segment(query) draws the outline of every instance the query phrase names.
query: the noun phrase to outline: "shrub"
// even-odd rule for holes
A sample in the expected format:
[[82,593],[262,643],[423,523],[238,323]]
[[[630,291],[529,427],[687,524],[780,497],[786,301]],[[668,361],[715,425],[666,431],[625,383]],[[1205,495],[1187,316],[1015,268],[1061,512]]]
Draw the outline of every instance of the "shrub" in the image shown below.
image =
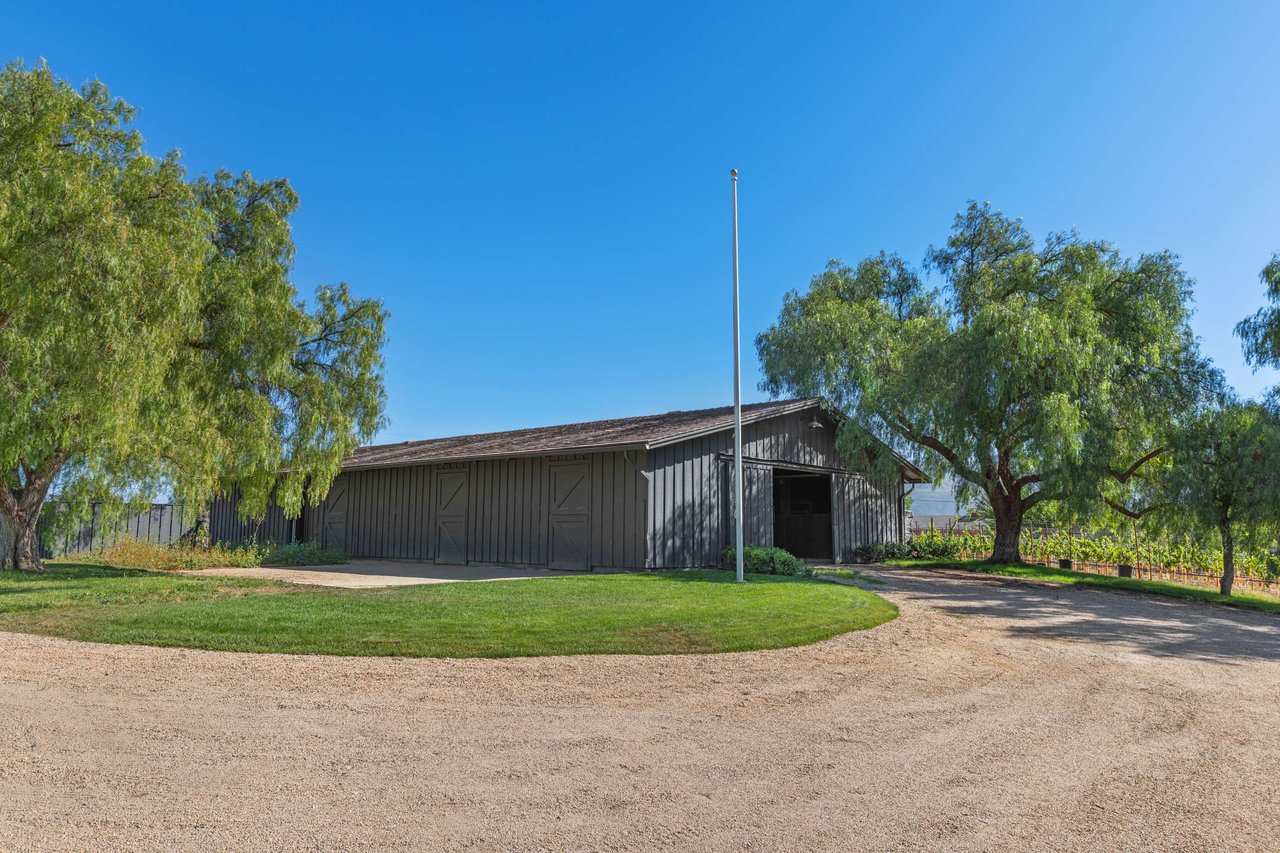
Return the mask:
[[879,563],[887,560],[907,558],[911,556],[911,547],[906,543],[890,541],[891,542],[866,543],[855,548],[852,554],[853,561],[861,563]]
[[261,557],[261,565],[280,565],[295,566],[341,564],[349,562],[349,557],[345,552],[335,549],[326,549],[314,542],[296,542],[282,545],[271,545]]
[[[782,548],[749,547],[744,548],[744,570],[753,573],[807,577],[812,575],[812,571],[808,565]],[[722,556],[722,564],[724,568],[732,569],[736,568],[736,549],[731,546],[724,549]]]
[[934,529],[921,532],[913,537],[908,544],[911,553],[911,557],[919,559],[955,559],[960,555],[962,542],[959,538]]
[[959,558],[965,551],[967,545],[972,546],[965,537],[935,530],[929,530],[916,535],[909,542],[888,541],[884,542],[866,543],[853,549],[852,555],[854,562],[867,563],[879,563],[887,560],[910,559],[930,559],[947,560]]

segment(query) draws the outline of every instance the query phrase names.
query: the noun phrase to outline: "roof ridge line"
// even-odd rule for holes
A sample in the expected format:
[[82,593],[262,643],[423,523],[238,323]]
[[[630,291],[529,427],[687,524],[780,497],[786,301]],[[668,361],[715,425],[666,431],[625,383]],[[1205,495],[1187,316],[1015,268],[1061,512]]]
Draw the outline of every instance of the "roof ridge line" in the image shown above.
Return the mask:
[[[706,415],[723,410],[732,411],[734,406],[730,405],[684,410],[679,409],[661,413],[552,424],[531,427],[452,435],[421,439],[365,445],[357,448],[352,454],[392,448],[407,448],[437,442],[477,439],[542,431],[604,425],[632,421],[639,422],[676,416]],[[743,408],[782,407],[795,404],[816,402],[821,398],[796,398],[792,399],[756,402],[743,404]],[[669,436],[663,436],[661,440],[666,441]],[[634,442],[639,445],[648,442]]]

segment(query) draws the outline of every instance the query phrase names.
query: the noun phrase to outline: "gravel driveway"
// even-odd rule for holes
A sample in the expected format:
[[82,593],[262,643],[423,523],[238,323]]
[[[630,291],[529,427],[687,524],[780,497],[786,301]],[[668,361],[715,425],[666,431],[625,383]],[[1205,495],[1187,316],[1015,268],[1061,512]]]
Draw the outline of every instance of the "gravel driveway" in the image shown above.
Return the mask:
[[954,573],[884,570],[881,592],[902,606],[898,621],[800,649],[712,656],[600,657],[451,661],[270,656],[88,644],[0,633],[0,849],[298,849],[900,849],[1280,849],[1280,619],[1176,601]]

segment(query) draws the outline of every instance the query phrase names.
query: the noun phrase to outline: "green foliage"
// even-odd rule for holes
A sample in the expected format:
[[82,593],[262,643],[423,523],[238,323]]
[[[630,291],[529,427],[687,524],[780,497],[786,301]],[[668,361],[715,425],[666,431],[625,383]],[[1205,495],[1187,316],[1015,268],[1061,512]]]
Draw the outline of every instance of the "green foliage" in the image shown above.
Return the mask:
[[926,558],[949,558],[958,554],[958,545],[955,539],[935,529],[930,529],[912,537],[908,543],[912,551],[912,556]]
[[1235,535],[1248,539],[1260,534],[1269,540],[1275,537],[1275,521],[1280,515],[1280,485],[1276,473],[1280,468],[1280,421],[1274,413],[1257,404],[1228,400],[1198,412],[1179,438],[1172,488],[1175,506],[1203,528],[1223,532],[1229,527]]
[[1265,289],[1267,299],[1271,304],[1242,321],[1236,326],[1236,333],[1242,338],[1246,359],[1255,366],[1280,366],[1280,253],[1276,253],[1262,271],[1260,277]]
[[261,566],[302,566],[344,564],[349,562],[349,556],[341,550],[325,548],[314,542],[297,542],[293,543],[279,544],[268,543],[260,553]]
[[865,543],[856,547],[853,552],[853,560],[860,563],[880,563],[890,560],[912,558],[911,546],[907,543],[896,541],[888,541],[886,542],[877,542]]
[[0,535],[0,565],[34,566],[34,529],[44,500],[55,483],[69,515],[84,517],[92,500],[102,502],[106,518],[125,514],[167,486],[188,506],[199,506],[236,482],[246,514],[262,514],[273,492],[289,516],[323,497],[344,456],[375,433],[382,421],[384,312],[378,302],[354,298],[346,285],[319,287],[313,307],[302,303],[290,278],[294,251],[289,221],[298,199],[287,182],[225,172],[189,180],[175,151],[158,158],[146,153],[133,122],[137,112],[96,81],[76,91],[42,64],[30,69],[14,63],[0,73],[0,255],[6,278],[0,293]]
[[1044,502],[1095,503],[1104,483],[1199,394],[1206,373],[1188,323],[1190,282],[1168,252],[1126,258],[1107,242],[1085,240],[1075,233],[1052,234],[1039,246],[1021,223],[983,205],[971,204],[957,219],[946,245],[928,250],[924,268],[941,279],[942,289],[930,289],[917,272],[895,255],[881,253],[850,267],[833,260],[804,293],[788,293],[776,324],[756,338],[769,392],[824,397],[859,426],[842,428],[841,440],[848,452],[874,454],[873,437],[916,459],[938,480],[950,472],[963,481],[962,501],[981,492],[992,507],[1004,557],[1016,557],[1017,532],[1026,513]]
[[1234,557],[1237,544],[1253,548],[1274,543],[1280,526],[1280,423],[1276,414],[1259,405],[1227,399],[1196,414],[1179,437],[1170,488],[1174,510],[1204,530],[1216,531],[1223,548],[1223,592],[1228,594],[1236,567]]
[[[955,535],[932,529],[915,535],[907,542],[894,541],[864,544],[855,549],[854,555],[857,562],[876,563],[897,559],[954,559],[959,557],[967,543]],[[983,540],[985,544],[991,540]]]
[[[279,565],[302,566],[346,563],[350,560],[345,553],[334,549],[326,549],[314,543],[293,543],[285,544],[249,542],[234,546],[222,544],[198,548],[176,545],[165,545],[125,536],[110,545],[89,560],[111,567],[156,571]],[[75,555],[54,562],[73,564],[85,562],[86,557]]]
[[[754,573],[806,577],[812,574],[810,567],[803,561],[781,548],[767,548],[747,546],[744,550],[744,571]],[[729,569],[736,569],[736,549],[730,545],[722,553],[722,567]]]
[[1184,600],[1218,604],[1272,614],[1280,615],[1280,600],[1262,595],[1238,595],[1226,596],[1206,588],[1167,582],[1124,578],[1042,567],[1021,563],[1013,564],[961,559],[956,561],[928,560],[910,561],[904,565],[921,568],[952,568],[1008,577],[1023,578],[1067,584],[1090,586],[1136,593],[1152,594]]
[[[1060,529],[1023,529],[1020,539],[1020,552],[1025,560],[1054,562],[1067,558],[1079,564],[1128,565],[1212,575],[1222,573],[1223,549],[1215,535],[1146,535],[1136,539],[1131,532],[1102,529],[1085,529],[1076,534]],[[906,559],[943,560],[985,558],[994,546],[994,535],[988,531],[933,531],[921,532],[908,542],[868,543],[854,553],[859,562],[883,562]],[[1263,580],[1280,580],[1280,557],[1266,547],[1257,546],[1235,552],[1236,573]]]
[[500,657],[578,654],[665,654],[729,652],[795,646],[878,625],[896,617],[897,608],[875,594],[854,587],[794,578],[753,575],[750,583],[738,585],[723,571],[590,575],[500,582],[433,584],[372,590],[337,590],[231,578],[137,572],[97,566],[51,565],[48,573],[0,572],[0,631],[19,631],[91,641],[276,653],[448,657]]

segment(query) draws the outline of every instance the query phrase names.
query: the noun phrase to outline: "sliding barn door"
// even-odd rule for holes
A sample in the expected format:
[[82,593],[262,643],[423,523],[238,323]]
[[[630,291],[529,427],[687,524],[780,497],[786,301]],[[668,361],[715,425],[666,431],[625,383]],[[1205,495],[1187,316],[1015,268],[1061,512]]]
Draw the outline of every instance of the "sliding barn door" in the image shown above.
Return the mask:
[[589,569],[591,565],[590,553],[591,523],[590,462],[569,462],[551,463],[549,467],[550,490],[548,563],[550,567],[564,569]]
[[467,563],[469,479],[468,470],[440,470],[436,476],[436,518],[435,563],[461,565]]
[[[744,518],[744,542],[747,547],[772,547],[774,543],[773,471],[772,466],[747,463],[743,465]],[[735,538],[735,501],[736,491],[733,486],[734,468],[732,460],[726,460],[723,467],[722,480],[726,495],[722,503],[726,510],[724,522],[724,541],[726,547],[733,546]]]

